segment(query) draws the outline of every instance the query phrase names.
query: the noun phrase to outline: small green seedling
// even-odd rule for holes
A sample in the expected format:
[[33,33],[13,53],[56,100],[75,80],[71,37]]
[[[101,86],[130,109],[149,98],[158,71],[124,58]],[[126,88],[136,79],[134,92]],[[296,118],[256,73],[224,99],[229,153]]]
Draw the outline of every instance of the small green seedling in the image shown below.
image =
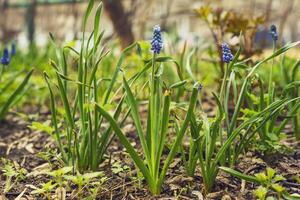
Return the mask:
[[88,188],[90,192],[90,196],[86,197],[85,200],[92,200],[97,199],[97,195],[100,193],[103,188],[103,184],[108,180],[108,178],[104,176],[100,178],[101,179],[95,182],[91,182],[89,185],[90,187]]
[[54,136],[54,130],[52,126],[50,125],[51,121],[47,121],[42,123],[40,122],[31,122],[33,123],[29,126],[28,127],[32,129],[32,130],[45,132],[49,134],[50,136]]
[[114,174],[118,174],[123,172],[127,173],[130,169],[130,167],[126,165],[123,166],[119,163],[121,162],[116,162],[112,164],[112,168],[111,169]]
[[3,166],[3,170],[2,168],[3,176],[5,176],[5,182],[4,193],[8,193],[14,186],[19,181],[25,179],[25,174],[27,173],[26,169],[22,168],[17,164],[4,158],[1,159]]
[[46,183],[42,183],[41,185],[41,188],[38,188],[32,191],[31,194],[36,195],[41,195],[45,196],[48,200],[51,200],[51,193],[55,188],[57,185],[57,183],[53,184],[53,181],[51,180]]
[[82,174],[78,173],[75,175],[63,175],[64,179],[70,181],[78,187],[77,191],[78,191],[75,196],[81,199],[84,187],[88,187],[89,184],[93,181],[97,180],[101,177],[103,177],[100,179],[104,180],[102,178],[105,178],[103,172],[91,172],[93,173],[88,173]]
[[275,170],[271,168],[267,167],[265,172],[261,172],[254,175],[255,176],[246,175],[240,172],[227,167],[220,167],[220,169],[231,175],[244,180],[251,182],[256,183],[260,185],[254,192],[254,193],[259,200],[271,199],[272,195],[270,191],[275,192],[278,199],[298,199],[297,195],[292,194],[292,195],[289,194],[286,189],[282,185],[278,184],[286,179],[282,175],[277,175]]
[[54,182],[58,184],[59,187],[63,187],[65,184],[64,176],[69,173],[72,172],[73,168],[74,167],[64,167],[53,171],[47,172],[45,173],[48,175],[54,178]]

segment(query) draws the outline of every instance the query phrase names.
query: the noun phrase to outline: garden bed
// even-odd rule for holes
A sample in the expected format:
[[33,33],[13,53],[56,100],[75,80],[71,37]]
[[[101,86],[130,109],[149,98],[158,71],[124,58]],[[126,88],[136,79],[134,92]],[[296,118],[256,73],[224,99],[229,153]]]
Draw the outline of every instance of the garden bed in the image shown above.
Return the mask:
[[[26,122],[20,117],[11,114],[6,121],[2,121],[0,127],[1,138],[0,141],[0,157],[13,161],[13,165],[18,169],[24,168],[26,172],[24,178],[17,181],[10,191],[6,194],[2,195],[2,199],[14,199],[18,197],[21,199],[39,199],[43,197],[31,194],[31,192],[40,187],[40,183],[45,183],[52,179],[41,172],[61,167],[59,163],[55,158],[55,144],[52,138],[45,132],[34,131],[29,128],[30,122]],[[204,189],[200,172],[198,166],[194,177],[190,177],[186,176],[180,157],[176,157],[170,166],[161,195],[153,197],[149,191],[143,180],[138,180],[136,168],[116,138],[108,151],[109,155],[102,164],[100,168],[108,179],[104,181],[97,195],[97,199],[172,199],[176,198],[181,199],[204,199]],[[290,193],[300,193],[300,185],[294,181],[293,176],[300,174],[300,145],[291,136],[282,142],[295,150],[288,154],[274,154],[266,156],[261,155],[256,152],[251,151],[240,157],[240,162],[235,168],[248,174],[253,174],[264,170],[266,166],[271,167],[279,174],[287,179],[282,183]],[[254,199],[253,192],[257,185],[243,181],[221,172],[218,176],[213,192],[206,196],[207,199]],[[66,199],[77,199],[77,193],[76,186],[71,185],[68,187],[64,187],[66,191]],[[133,141],[138,142],[137,136],[131,124],[124,125],[128,137]],[[1,179],[0,190],[3,191],[5,184],[5,177],[1,174]],[[45,120],[50,117],[45,114],[40,114],[39,117]],[[89,195],[87,187],[82,197]],[[50,196],[54,198],[57,194],[53,192]]]

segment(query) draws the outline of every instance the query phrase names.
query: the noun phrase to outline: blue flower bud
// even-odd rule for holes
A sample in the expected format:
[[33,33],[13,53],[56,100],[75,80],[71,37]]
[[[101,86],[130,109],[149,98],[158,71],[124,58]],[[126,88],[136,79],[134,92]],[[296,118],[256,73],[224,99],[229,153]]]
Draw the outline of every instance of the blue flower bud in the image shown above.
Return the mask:
[[198,91],[201,91],[203,89],[203,85],[201,84],[199,84],[198,89]]
[[3,52],[3,56],[1,57],[0,62],[2,65],[8,65],[10,62],[9,52],[7,47],[5,47]]
[[270,28],[269,32],[272,37],[273,41],[277,41],[278,39],[278,35],[276,26],[274,24],[270,26]]
[[155,54],[159,54],[163,46],[163,43],[161,33],[161,29],[159,25],[155,25],[157,26],[154,26],[153,33],[153,37],[151,43],[151,49]]
[[233,56],[231,52],[230,48],[227,43],[223,43],[221,46],[222,50],[222,58],[223,62],[228,63],[233,60]]

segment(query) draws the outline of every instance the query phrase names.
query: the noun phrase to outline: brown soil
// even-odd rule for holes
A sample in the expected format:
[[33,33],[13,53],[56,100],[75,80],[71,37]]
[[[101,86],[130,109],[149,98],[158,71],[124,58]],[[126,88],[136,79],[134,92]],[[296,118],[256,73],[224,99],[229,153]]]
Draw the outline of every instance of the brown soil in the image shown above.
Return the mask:
[[[40,183],[44,183],[50,180],[48,176],[36,173],[40,169],[47,167],[58,168],[59,162],[52,157],[42,159],[39,152],[54,152],[55,146],[54,142],[48,134],[42,132],[32,131],[28,126],[30,122],[26,122],[21,118],[13,115],[8,117],[8,121],[0,121],[0,157],[6,158],[13,161],[16,168],[25,168],[27,172],[25,179],[19,180],[8,193],[1,195],[4,189],[5,177],[1,169],[0,173],[0,199],[30,199],[44,199],[40,196],[30,194],[34,187],[40,187]],[[161,195],[154,197],[149,193],[146,185],[143,181],[140,185],[136,177],[136,171],[132,162],[116,138],[109,151],[110,155],[101,166],[101,169],[109,179],[104,184],[96,199],[204,199],[204,192],[201,175],[198,168],[194,178],[186,176],[180,157],[176,158],[169,169]],[[268,166],[276,169],[277,173],[283,175],[287,180],[282,183],[292,193],[296,193],[300,194],[300,185],[293,180],[293,176],[300,173],[300,149],[299,144],[292,139],[288,139],[285,143],[295,148],[293,153],[286,155],[280,155],[278,154],[266,156],[259,155],[257,152],[250,152],[240,158],[240,162],[235,168],[249,174],[253,174],[263,170]],[[251,183],[245,183],[245,182],[221,172],[218,177],[213,192],[207,195],[206,199],[255,199],[253,195],[253,190],[258,186]],[[123,166],[129,166],[130,170],[126,170],[116,174],[111,172],[111,164],[118,161]],[[67,189],[66,199],[77,199],[75,186],[70,185]],[[130,124],[124,128],[129,130],[128,134],[133,140],[137,138]],[[48,115],[40,115],[47,120]],[[0,165],[0,168],[4,165]]]

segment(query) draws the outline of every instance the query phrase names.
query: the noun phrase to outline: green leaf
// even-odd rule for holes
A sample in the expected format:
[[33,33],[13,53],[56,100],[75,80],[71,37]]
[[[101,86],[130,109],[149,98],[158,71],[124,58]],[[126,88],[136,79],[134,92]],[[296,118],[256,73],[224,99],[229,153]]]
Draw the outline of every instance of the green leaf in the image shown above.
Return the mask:
[[273,180],[276,184],[276,182],[287,180],[282,176],[280,175],[276,175],[273,179]]
[[162,184],[168,169],[170,164],[178,150],[179,146],[182,142],[182,139],[186,131],[189,124],[194,113],[195,106],[196,104],[199,91],[199,89],[198,91],[199,83],[195,83],[190,100],[188,110],[183,123],[171,148],[170,152],[165,161],[157,184],[159,187]]
[[61,177],[66,174],[72,171],[73,167],[69,166],[71,167],[65,167],[58,169],[54,171],[47,172],[46,174],[47,174],[54,177]]
[[258,200],[265,200],[265,199],[268,191],[265,187],[261,186],[254,191],[255,195],[260,199]]
[[104,118],[108,121],[115,132],[116,134],[119,138],[122,144],[126,149],[135,163],[136,165],[141,171],[149,184],[149,185],[153,185],[154,183],[152,178],[148,169],[133,147],[127,139],[119,127],[117,123],[114,119],[114,118],[109,115],[102,107],[97,104],[95,104],[97,109],[99,113],[101,113]]
[[284,46],[276,51],[271,55],[263,60],[259,62],[254,66],[250,72],[247,77],[249,77],[253,75],[253,74],[259,66],[268,61],[281,54],[298,45],[299,43],[300,45],[300,41],[296,41],[298,42],[291,43]]
[[262,172],[260,173],[255,174],[255,176],[260,183],[263,183],[267,181],[268,179],[268,178],[265,173]]
[[123,79],[123,83],[125,91],[126,91],[128,103],[131,109],[131,114],[134,121],[137,132],[140,139],[143,150],[145,154],[145,156],[149,164],[150,160],[150,154],[148,146],[146,142],[145,136],[142,129],[141,121],[139,116],[138,111],[137,103],[127,82],[124,76]]
[[272,189],[274,189],[277,193],[281,193],[286,190],[285,189],[285,188],[280,185],[276,183],[275,184],[271,184]]
[[3,119],[8,111],[10,107],[13,103],[15,99],[19,96],[20,93],[22,93],[30,78],[33,72],[33,68],[26,76],[22,82],[9,98],[7,100],[3,106],[4,107],[0,108],[0,119]]
[[196,48],[194,48],[187,56],[187,60],[186,65],[184,65],[186,70],[188,73],[188,74],[193,81],[194,81],[196,80],[194,75],[193,74],[191,67],[191,63],[192,57],[195,53],[196,52]]
[[100,176],[104,176],[104,173],[102,172],[90,172],[92,173],[87,173],[83,174],[83,178],[86,179],[92,179]]
[[[125,55],[129,53],[134,47],[139,46],[139,44],[137,43],[135,43],[124,49],[117,63],[116,68],[111,79],[110,85],[109,85],[104,98],[103,105],[105,105],[108,101],[114,85],[115,84],[119,73],[121,69],[121,65],[122,65],[125,58]],[[143,73],[142,71],[141,73]]]
[[43,131],[49,134],[50,135],[52,135],[54,131],[54,129],[48,124],[50,123],[44,122],[45,123],[35,122],[31,122],[33,123],[29,126],[27,126],[33,130]]
[[267,175],[267,178],[270,180],[273,178],[276,172],[274,169],[267,167],[266,171]]
[[94,21],[94,46],[97,42],[99,29],[100,23],[100,21],[102,10],[103,5],[102,2],[100,2],[97,8]]
[[170,89],[174,89],[182,86],[186,84],[188,82],[185,80],[183,81],[182,81],[175,83],[170,86]]
[[85,31],[87,20],[91,12],[94,5],[94,0],[89,0],[89,3],[86,11],[84,16],[83,25],[84,33]]
[[233,169],[226,167],[219,167],[219,169],[220,169],[231,175],[244,180],[255,183],[259,183],[260,182],[259,179],[253,176],[246,175]]
[[288,194],[287,192],[283,192],[282,197],[283,195],[284,199],[289,200],[299,200],[300,198],[300,194],[295,193],[293,194]]

